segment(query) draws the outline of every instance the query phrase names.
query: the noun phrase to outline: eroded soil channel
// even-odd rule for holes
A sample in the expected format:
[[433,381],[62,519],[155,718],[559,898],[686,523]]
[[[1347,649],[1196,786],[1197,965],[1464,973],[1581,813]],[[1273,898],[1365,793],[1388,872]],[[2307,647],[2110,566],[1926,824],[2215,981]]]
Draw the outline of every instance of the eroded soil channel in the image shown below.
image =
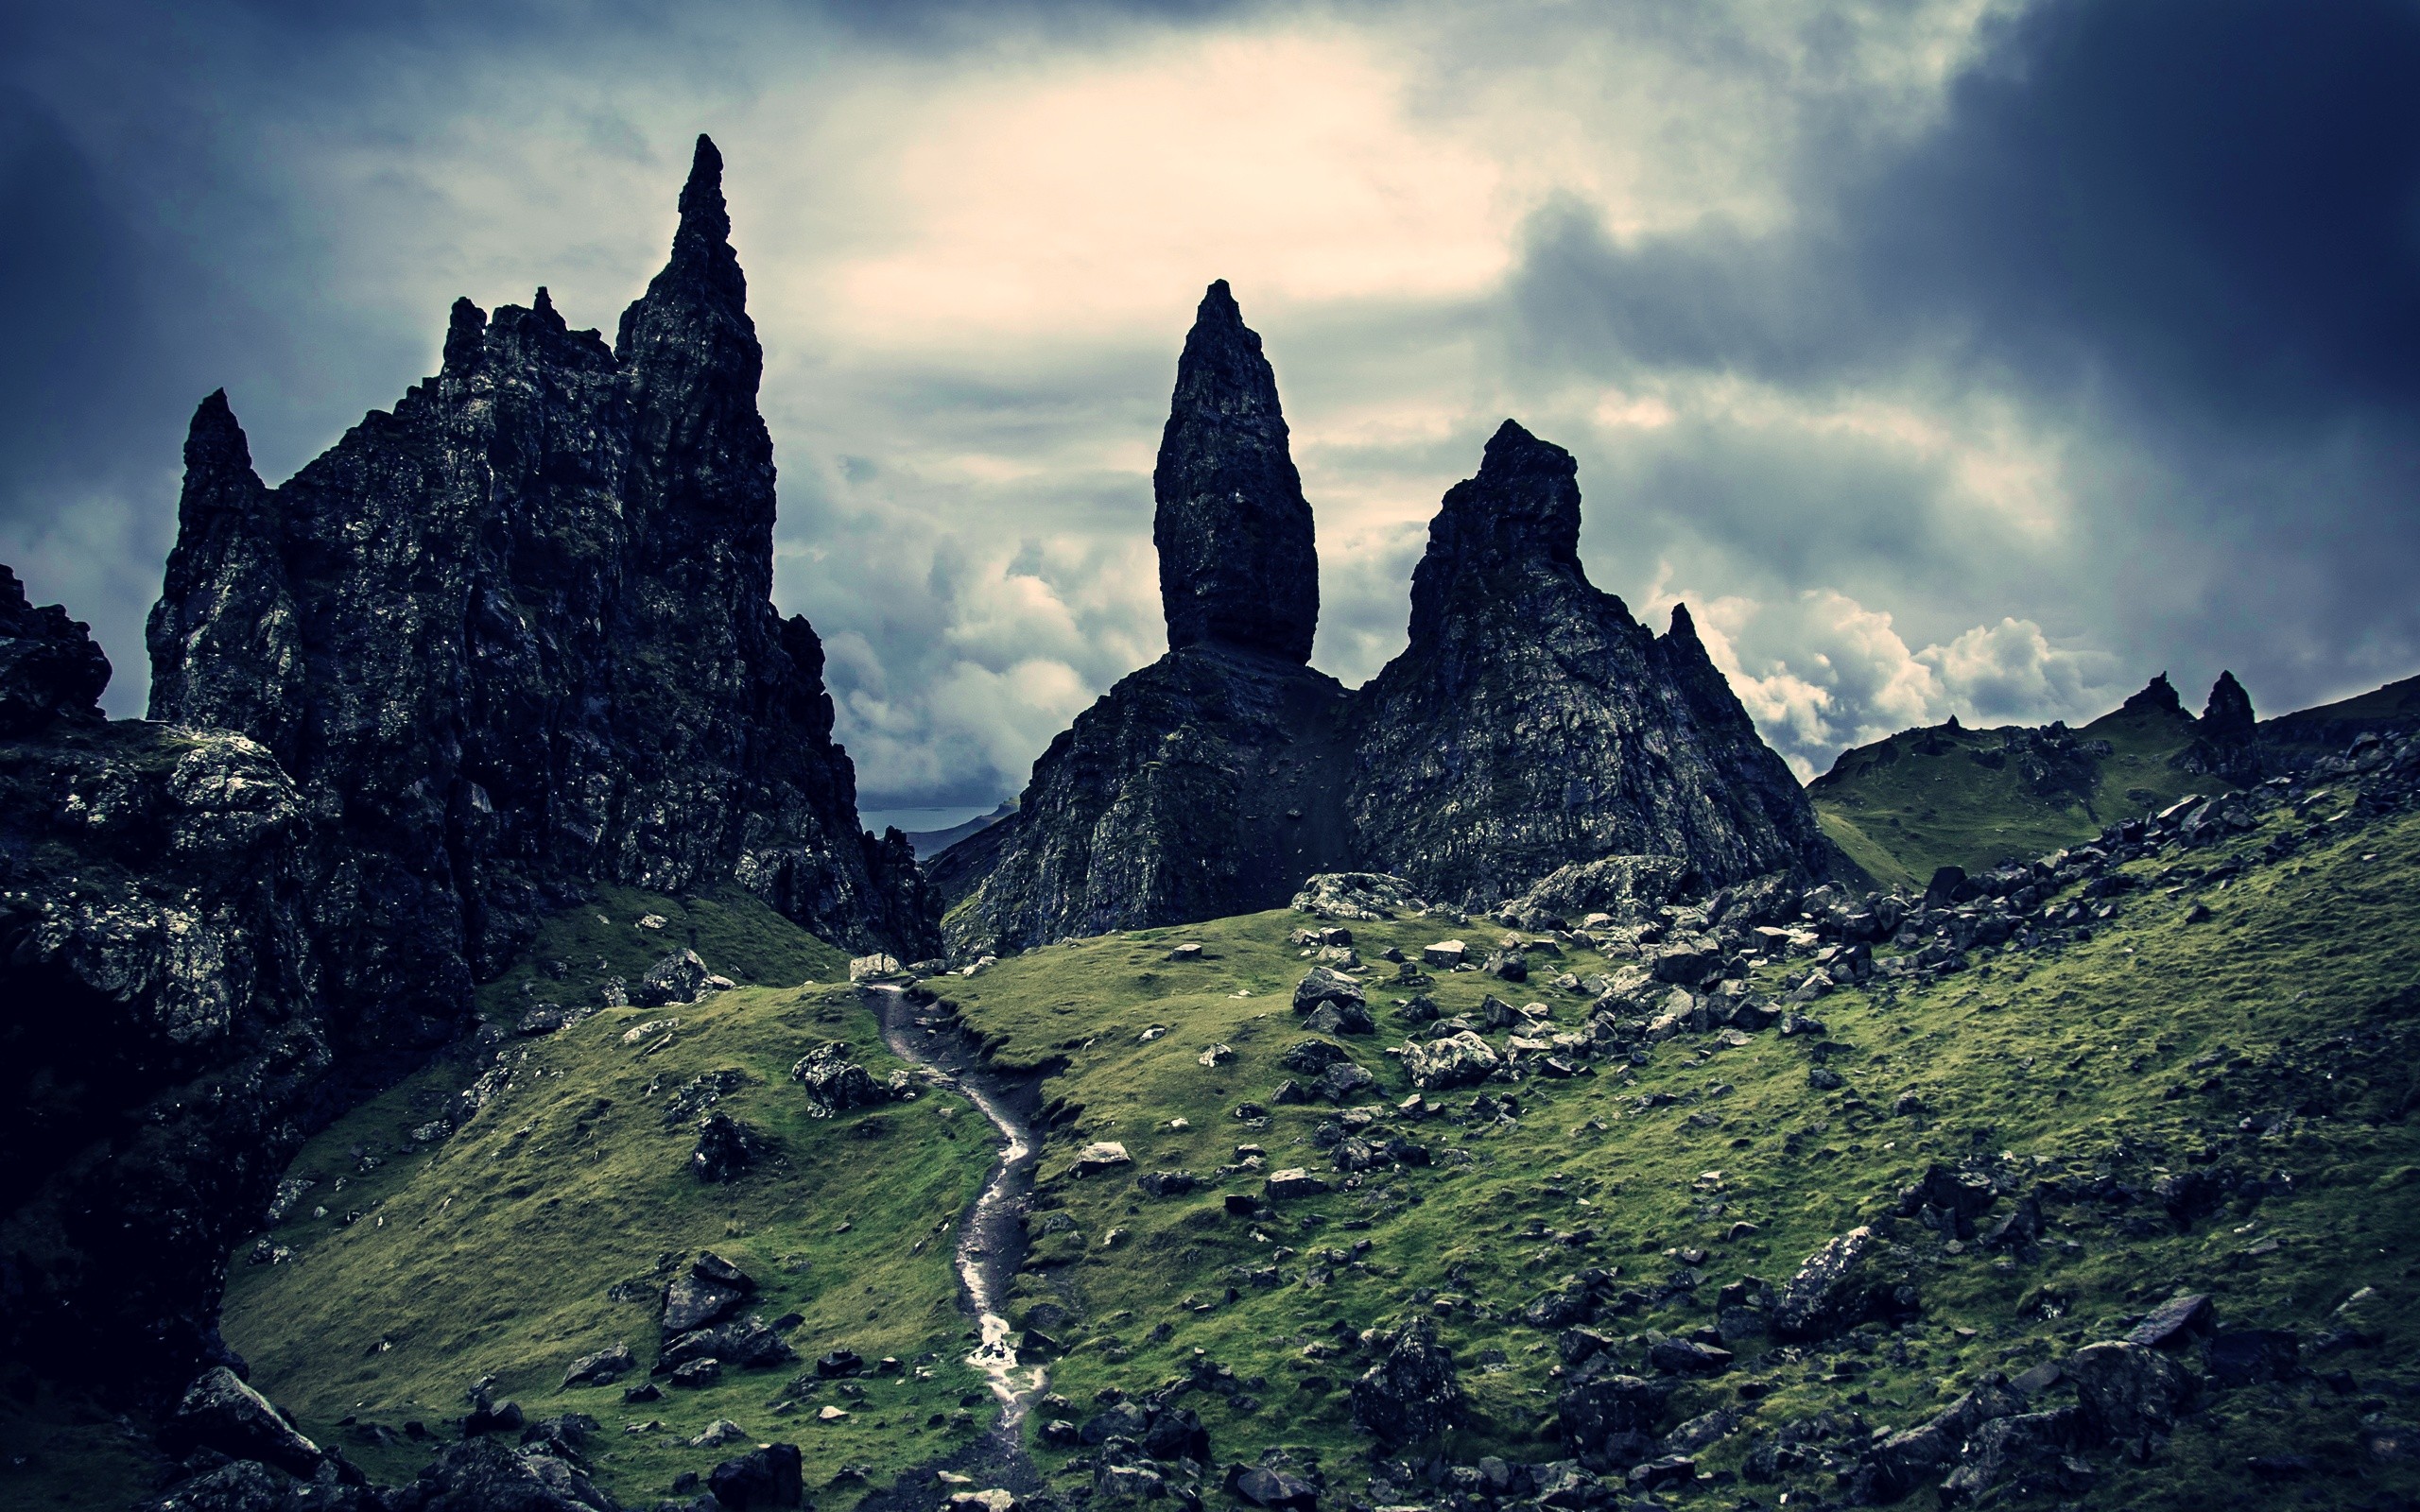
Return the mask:
[[915,1003],[908,991],[894,986],[872,986],[860,991],[880,1021],[885,1042],[893,1054],[940,1074],[950,1089],[963,1094],[997,1129],[1004,1143],[997,1161],[958,1229],[955,1251],[958,1273],[980,1336],[967,1362],[982,1372],[1001,1407],[998,1422],[976,1456],[1003,1469],[1031,1471],[1022,1449],[1021,1423],[1047,1380],[1043,1363],[1020,1361],[1007,1310],[1011,1285],[1026,1252],[1023,1218],[1032,1189],[1039,1148],[1033,1126],[1039,1078],[1005,1078],[983,1060],[977,1042],[955,1018],[930,1002]]

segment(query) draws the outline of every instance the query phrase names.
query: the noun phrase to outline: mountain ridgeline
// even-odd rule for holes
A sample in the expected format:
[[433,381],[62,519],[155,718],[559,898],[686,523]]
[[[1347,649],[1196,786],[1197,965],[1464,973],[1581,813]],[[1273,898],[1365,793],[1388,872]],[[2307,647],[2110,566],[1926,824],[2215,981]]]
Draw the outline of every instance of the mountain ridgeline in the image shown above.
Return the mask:
[[1811,878],[1846,869],[1783,761],[1764,744],[1698,639],[1685,608],[1659,637],[1589,582],[1578,559],[1580,499],[1572,455],[1508,420],[1487,444],[1478,473],[1447,492],[1412,580],[1409,645],[1363,689],[1348,691],[1307,662],[1317,608],[1313,535],[1270,365],[1223,281],[1210,287],[1184,345],[1153,482],[1169,653],[1118,683],[1045,752],[1014,815],[942,855],[934,868],[954,948],[996,948],[1282,906],[1311,873],[1361,870],[1397,874],[1433,899],[1470,902],[1507,897],[1563,866],[1629,853],[1670,857],[1703,885],[1780,871]]
[[700,138],[668,264],[623,316],[615,342],[569,327],[541,288],[530,308],[455,305],[441,370],[275,490],[263,486],[223,393],[203,401],[189,436],[180,535],[149,627],[154,720],[251,735],[294,778],[317,821],[304,867],[339,1027],[379,1048],[438,1043],[458,1027],[474,981],[491,978],[528,943],[540,919],[603,882],[681,893],[737,884],[807,928],[842,944],[929,954],[933,931],[906,840],[860,835],[851,761],[834,740],[820,640],[804,617],[781,618],[770,602],[775,480],[770,438],[755,404],[762,361],[729,233],[717,152]]

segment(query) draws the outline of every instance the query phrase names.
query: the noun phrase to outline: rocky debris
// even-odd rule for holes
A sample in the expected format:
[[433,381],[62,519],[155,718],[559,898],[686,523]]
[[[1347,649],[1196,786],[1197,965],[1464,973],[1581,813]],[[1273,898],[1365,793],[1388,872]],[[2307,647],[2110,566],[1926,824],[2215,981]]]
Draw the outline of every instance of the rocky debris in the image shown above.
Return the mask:
[[1531,885],[1523,895],[1506,903],[1501,912],[1519,919],[1521,928],[1540,928],[1550,919],[1582,919],[1599,912],[1612,918],[1639,916],[1682,895],[1690,874],[1685,863],[1668,855],[1609,855],[1561,866]]
[[254,1460],[223,1461],[204,1472],[187,1477],[158,1497],[137,1504],[139,1512],[388,1512],[388,1499],[376,1489],[345,1478],[352,1467],[331,1458],[307,1480],[298,1480],[284,1471]]
[[101,648],[90,638],[88,626],[72,620],[62,605],[33,608],[12,570],[0,564],[0,740],[30,735],[60,721],[96,725],[104,718],[96,704],[112,670]]
[[1599,1470],[1634,1465],[1655,1452],[1658,1431],[1667,1415],[1672,1384],[1621,1374],[1585,1373],[1569,1379],[1558,1397],[1557,1406],[1564,1446],[1583,1465]]
[[1325,919],[1385,920],[1426,912],[1426,903],[1413,894],[1409,884],[1401,878],[1377,872],[1322,873],[1306,879],[1289,905],[1295,910]]
[[1293,1012],[1308,1015],[1323,1004],[1362,1010],[1361,1017],[1367,1019],[1364,990],[1358,982],[1329,967],[1317,965],[1297,984],[1292,996]]
[[1913,1315],[1918,1307],[1914,1289],[1896,1274],[1885,1242],[1870,1227],[1858,1227],[1830,1241],[1800,1266],[1770,1311],[1770,1326],[1776,1338],[1814,1342],[1832,1337],[1873,1318],[1894,1320]]
[[2127,1343],[2161,1349],[2175,1349],[2208,1332],[2215,1324],[2215,1313],[2211,1298],[2205,1294],[2181,1293],[2152,1310],[2124,1336]]
[[635,1357],[626,1344],[617,1343],[608,1349],[579,1357],[568,1368],[562,1382],[563,1387],[609,1385],[636,1366]]
[[1310,1039],[1298,1041],[1283,1054],[1280,1060],[1289,1070],[1300,1075],[1314,1077],[1330,1066],[1350,1059],[1350,1055],[1345,1049],[1327,1040]]
[[302,1435],[281,1410],[222,1365],[205,1371],[186,1389],[161,1433],[163,1446],[177,1453],[205,1448],[235,1459],[262,1461],[301,1478],[309,1478],[327,1457],[318,1445]]
[[1199,1178],[1190,1172],[1177,1171],[1149,1173],[1138,1178],[1137,1185],[1147,1195],[1157,1197],[1180,1196],[1200,1189],[1202,1184]]
[[905,974],[905,969],[897,957],[887,953],[877,952],[853,957],[848,966],[849,979],[853,984],[863,981],[878,981]]
[[1650,1350],[1650,1363],[1658,1372],[1682,1375],[1717,1375],[1728,1369],[1734,1361],[1733,1351],[1712,1345],[1685,1338],[1672,1338],[1654,1342]]
[[801,1450],[793,1444],[769,1444],[716,1465],[706,1482],[717,1503],[733,1512],[756,1512],[760,1509],[802,1507],[804,1503]]
[[839,1112],[890,1101],[893,1093],[888,1086],[876,1082],[869,1070],[853,1059],[851,1046],[838,1042],[823,1042],[813,1047],[791,1067],[790,1079],[805,1089],[810,1117],[828,1118]]
[[178,541],[148,628],[153,719],[243,732],[266,747],[327,821],[305,850],[314,930],[349,1050],[396,1059],[441,1041],[470,1017],[472,981],[498,972],[528,942],[544,910],[602,882],[681,894],[735,882],[827,939],[933,954],[934,919],[906,839],[860,835],[851,762],[833,741],[821,644],[804,618],[781,619],[770,600],[774,480],[770,439],[756,404],[762,360],[729,238],[718,152],[699,140],[668,264],[622,318],[615,341],[570,328],[541,290],[529,308],[454,305],[440,370],[276,489],[264,486],[223,394],[203,402],[188,435]]
[[817,1359],[814,1368],[818,1379],[843,1379],[864,1374],[865,1363],[861,1355],[853,1349],[844,1346],[836,1348]]
[[2076,1386],[2079,1399],[2109,1435],[2123,1437],[2171,1430],[2180,1413],[2191,1406],[2199,1387],[2193,1377],[2170,1357],[2148,1347],[2122,1340],[2087,1345],[2063,1362],[2063,1375]]
[[1414,1086],[1424,1091],[1448,1090],[1484,1081],[1503,1064],[1502,1057],[1475,1031],[1463,1029],[1430,1040],[1407,1044],[1401,1050],[1402,1062]]
[[661,958],[648,970],[630,994],[633,1005],[648,1007],[695,1004],[714,989],[709,985],[714,975],[694,950],[684,949]]
[[1313,1081],[1311,1091],[1318,1096],[1333,1104],[1343,1105],[1375,1092],[1380,1085],[1374,1074],[1356,1063],[1344,1059],[1327,1066]]
[[659,1322],[667,1337],[708,1327],[733,1314],[756,1290],[755,1282],[735,1267],[710,1252],[702,1252],[686,1272],[674,1277],[665,1287]]
[[0,970],[9,1008],[9,1054],[0,1057],[0,1105],[9,1108],[4,1230],[0,1230],[0,1352],[45,1363],[58,1379],[170,1400],[221,1354],[215,1324],[230,1257],[259,1225],[302,1139],[334,1052],[302,861],[311,825],[296,788],[263,747],[242,735],[99,719],[89,708],[105,660],[60,609],[27,610],[14,576],[0,576]]
[[389,1495],[389,1512],[488,1512],[493,1508],[513,1512],[617,1512],[617,1504],[578,1467],[542,1448],[512,1449],[490,1436],[448,1447],[410,1483]]
[[2015,1496],[2052,1492],[2072,1494],[2091,1486],[2091,1468],[2074,1455],[2089,1442],[2089,1427],[2081,1410],[2069,1407],[1996,1418],[1982,1424],[1961,1449],[1959,1461],[1941,1484],[1945,1503],[1973,1502],[1996,1487],[2005,1486]]
[[752,1314],[666,1337],[659,1363],[676,1366],[695,1360],[715,1359],[734,1367],[761,1369],[785,1365],[796,1358],[795,1352],[761,1316]]
[[702,1183],[718,1184],[735,1181],[772,1148],[767,1137],[755,1128],[721,1111],[714,1111],[699,1121],[697,1142],[688,1165],[693,1177]]
[[1317,1512],[1320,1489],[1312,1482],[1284,1469],[1262,1466],[1231,1466],[1224,1476],[1223,1488],[1232,1496],[1253,1506],[1284,1512]]
[[1080,1177],[1102,1175],[1116,1168],[1132,1164],[1132,1157],[1121,1143],[1105,1141],[1089,1143],[1079,1151],[1072,1166],[1073,1174]]
[[1434,1323],[1419,1317],[1395,1331],[1386,1343],[1384,1355],[1352,1384],[1350,1397],[1354,1424],[1388,1449],[1424,1442],[1459,1424],[1466,1406],[1450,1353],[1438,1340]]
[[1286,1200],[1320,1194],[1331,1190],[1329,1183],[1309,1174],[1306,1170],[1298,1167],[1272,1171],[1266,1179],[1266,1193],[1271,1200]]

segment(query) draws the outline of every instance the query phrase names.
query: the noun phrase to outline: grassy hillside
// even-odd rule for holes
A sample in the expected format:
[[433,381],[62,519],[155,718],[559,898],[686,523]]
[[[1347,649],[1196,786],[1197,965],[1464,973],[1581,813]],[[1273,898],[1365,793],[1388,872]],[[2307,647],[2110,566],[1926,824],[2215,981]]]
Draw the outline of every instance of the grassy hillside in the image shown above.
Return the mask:
[[2148,707],[2117,710],[2074,732],[2064,746],[2022,726],[1972,730],[1952,725],[1908,730],[1845,753],[1807,789],[1825,833],[1883,885],[1921,885],[1936,868],[1949,864],[1979,871],[2012,857],[2027,858],[2086,840],[2112,821],[2157,808],[2191,791],[2212,791],[2211,782],[2170,765],[2170,759],[2193,744],[2193,720],[2180,713]]
[[[507,1083],[459,1130],[434,1142],[418,1136],[486,1063],[441,1062],[354,1111],[311,1143],[291,1175],[316,1183],[265,1240],[285,1252],[273,1264],[238,1260],[223,1328],[265,1391],[382,1479],[409,1477],[430,1451],[406,1425],[451,1439],[470,1385],[490,1374],[530,1419],[583,1412],[605,1425],[593,1463],[617,1497],[641,1504],[735,1451],[683,1444],[718,1418],[737,1421],[754,1443],[775,1435],[801,1443],[818,1485],[853,1464],[879,1476],[949,1451],[977,1432],[960,1400],[983,1389],[965,1366],[949,1231],[992,1160],[988,1125],[957,1096],[929,1091],[911,1101],[815,1120],[786,1071],[812,1042],[842,1039],[880,1078],[898,1063],[882,1051],[877,1026],[847,988],[799,988],[809,974],[846,976],[839,954],[744,897],[683,902],[617,890],[552,922],[526,964],[482,993],[495,1023],[514,1023],[530,1002],[568,997],[605,968],[632,981],[671,946],[693,943],[711,969],[761,981],[688,1006],[606,1010],[555,1034],[500,1040]],[[737,1263],[763,1286],[752,1309],[769,1321],[795,1311],[795,1362],[634,1405],[621,1400],[657,1352],[656,1302],[665,1277],[704,1248]],[[732,1185],[703,1185],[689,1173],[696,1118],[666,1118],[666,1101],[701,1074],[738,1071],[746,1082],[716,1105],[772,1137],[777,1152]],[[815,1357],[838,1346],[908,1363],[901,1373],[862,1383],[862,1400],[812,1378]],[[561,1387],[571,1360],[620,1342],[640,1357],[639,1370],[613,1386]],[[656,1028],[630,1040],[631,1029],[677,1018],[677,1033]],[[851,1416],[819,1423],[825,1404]]]
[[[1651,1338],[1707,1325],[1719,1288],[1747,1276],[1778,1282],[1829,1237],[1883,1214],[1928,1164],[1978,1158],[2007,1177],[2103,1194],[2052,1206],[2038,1254],[1996,1256],[1901,1223],[1923,1296],[1920,1320],[1819,1349],[1739,1343],[1739,1368],[1679,1389],[1673,1420],[1727,1406],[1742,1426],[1700,1454],[1707,1471],[1737,1473],[1781,1428],[1835,1412],[1846,1465],[1869,1427],[1912,1425],[1987,1370],[2015,1372],[2106,1336],[2182,1286],[2210,1292],[2227,1324],[2325,1332],[2346,1301],[2384,1344],[2309,1360],[2329,1377],[2225,1393],[2146,1468],[2102,1457],[2093,1506],[2199,1508],[2236,1492],[2248,1455],[2311,1454],[2313,1495],[2327,1504],[2420,1489],[2412,1463],[2369,1447],[2420,1392],[2420,1317],[2413,1309],[2420,1139],[2409,1123],[2420,964],[2419,819],[2407,814],[2374,828],[2322,832],[2273,864],[2260,847],[2302,822],[2286,814],[2217,850],[2129,866],[2149,890],[2125,894],[2095,939],[2050,954],[2007,954],[1929,986],[1841,990],[1817,1004],[1825,1037],[1674,1038],[1636,1066],[1599,1060],[1595,1075],[1443,1093],[1437,1116],[1379,1121],[1435,1157],[1253,1218],[1230,1215],[1221,1196],[1263,1192],[1263,1173],[1235,1169],[1242,1143],[1341,1183],[1312,1135],[1335,1108],[1272,1104],[1297,1028],[1287,995],[1306,966],[1284,941],[1302,917],[1275,913],[1028,952],[954,991],[1004,1061],[1066,1060],[1046,1090],[1081,1109],[1046,1156],[1019,1305],[1065,1348],[1052,1383],[1079,1420],[1105,1387],[1136,1392],[1224,1367],[1238,1385],[1190,1394],[1224,1463],[1285,1444],[1358,1498],[1367,1441],[1351,1427],[1345,1386],[1365,1366],[1351,1332],[1422,1314],[1437,1318],[1476,1409],[1445,1449],[1452,1461],[1555,1459],[1556,1337],[1518,1320],[1523,1305],[1597,1265],[1662,1301],[1618,1323],[1634,1361]],[[2183,1224],[2149,1195],[2164,1176],[2222,1170],[2259,1178],[2250,1195]],[[1566,1027],[1580,1017],[1577,995],[1446,973],[1428,990],[1446,1013],[1473,1011],[1485,990],[1552,1002]],[[1498,932],[1417,920],[1354,928],[1361,954]],[[1384,1085],[1365,1101],[1389,1109],[1411,1089],[1379,1044],[1400,1042],[1406,1024],[1347,1045]],[[1068,1169],[1077,1147],[1123,1141],[1133,1166],[1079,1179]],[[1204,1191],[1154,1200],[1135,1177],[1180,1168],[1208,1178]],[[1822,1450],[1774,1488],[1832,1492]],[[1090,1472],[1065,1451],[1036,1449],[1074,1486]],[[1511,1120],[1474,1112],[1480,1092],[1518,1099]],[[1182,939],[1208,948],[1198,964],[1162,959]],[[1575,950],[1566,964],[1582,974],[1619,965]],[[2230,857],[2247,866],[2239,880],[2207,875]],[[1845,1081],[1828,1091],[1809,1080],[1818,1064]],[[1244,1103],[1264,1105],[1267,1126],[1238,1121]],[[1221,1043],[1235,1058],[1205,1068],[1199,1057]]]

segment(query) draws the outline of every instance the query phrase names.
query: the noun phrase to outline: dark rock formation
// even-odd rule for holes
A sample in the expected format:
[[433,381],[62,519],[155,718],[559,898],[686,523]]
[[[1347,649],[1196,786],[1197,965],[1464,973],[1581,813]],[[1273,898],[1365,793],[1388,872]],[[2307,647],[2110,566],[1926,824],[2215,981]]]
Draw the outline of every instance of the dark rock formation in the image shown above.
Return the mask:
[[2119,713],[2142,713],[2184,714],[2182,699],[2163,671],[2154,676],[2144,688],[2126,698],[2121,705]]
[[97,700],[112,670],[99,646],[90,639],[88,626],[70,619],[63,606],[30,607],[23,587],[10,569],[0,564],[0,738],[37,731],[60,720],[99,721]]
[[1119,683],[1045,752],[1014,815],[935,858],[936,885],[960,953],[1285,906],[1306,876],[1343,869],[1391,873],[1433,901],[1494,902],[1566,865],[1616,853],[1670,857],[1687,880],[1717,884],[1768,872],[1825,873],[1842,866],[1789,768],[1761,740],[1681,610],[1660,638],[1589,583],[1578,561],[1579,497],[1571,455],[1508,421],[1489,444],[1479,474],[1448,492],[1413,582],[1409,647],[1355,694],[1305,666],[1317,609],[1312,537],[1269,367],[1222,283],[1212,287],[1186,344],[1155,480],[1169,655]]
[[769,601],[775,469],[755,396],[762,364],[721,194],[719,155],[700,137],[669,263],[623,316],[615,344],[568,327],[541,289],[529,309],[455,306],[441,369],[277,489],[264,488],[222,394],[203,402],[189,437],[180,536],[149,628],[155,719],[251,734],[293,775],[319,824],[307,888],[348,1043],[389,1052],[442,1039],[467,1005],[470,982],[503,969],[544,915],[601,881],[683,892],[736,881],[805,926],[844,944],[929,954],[933,930],[904,836],[877,842],[857,832],[852,764],[834,741],[820,641],[804,618],[780,619]]
[[1675,610],[1668,634],[1654,637],[1616,599],[1591,587],[1577,558],[1580,498],[1572,456],[1508,421],[1489,442],[1478,474],[1448,491],[1413,579],[1409,646],[1355,696],[1351,730],[1355,765],[1344,794],[1357,862],[1409,879],[1432,897],[1494,901],[1568,863],[1613,853],[1677,857],[1707,884],[1822,867],[1830,855],[1804,793],[1783,761],[1765,745],[1699,640],[1685,608]]
[[1208,642],[1253,649],[1300,664],[1309,660],[1319,609],[1313,518],[1291,456],[1272,370],[1223,280],[1210,284],[1186,339],[1153,479],[1157,505],[1153,530],[1169,644],[1173,650]]
[[2213,687],[2201,720],[2203,736],[2215,742],[2237,744],[2248,742],[2256,736],[2256,725],[2252,700],[2231,671],[2222,671]]
[[2261,781],[2269,765],[2256,745],[2260,733],[2250,696],[2230,671],[2222,671],[2213,687],[2203,716],[2195,723],[2192,744],[2173,760],[2179,769],[2213,776],[2233,785],[2248,787]]
[[306,822],[296,790],[262,747],[239,735],[102,720],[93,707],[108,664],[60,608],[27,610],[14,576],[0,568],[0,707],[11,714],[0,754],[0,1103],[9,1108],[9,1160],[0,1163],[0,1349],[126,1397],[176,1391],[219,1352],[215,1322],[231,1246],[256,1223],[302,1137],[300,1108],[330,1057],[317,1007],[299,861]]

